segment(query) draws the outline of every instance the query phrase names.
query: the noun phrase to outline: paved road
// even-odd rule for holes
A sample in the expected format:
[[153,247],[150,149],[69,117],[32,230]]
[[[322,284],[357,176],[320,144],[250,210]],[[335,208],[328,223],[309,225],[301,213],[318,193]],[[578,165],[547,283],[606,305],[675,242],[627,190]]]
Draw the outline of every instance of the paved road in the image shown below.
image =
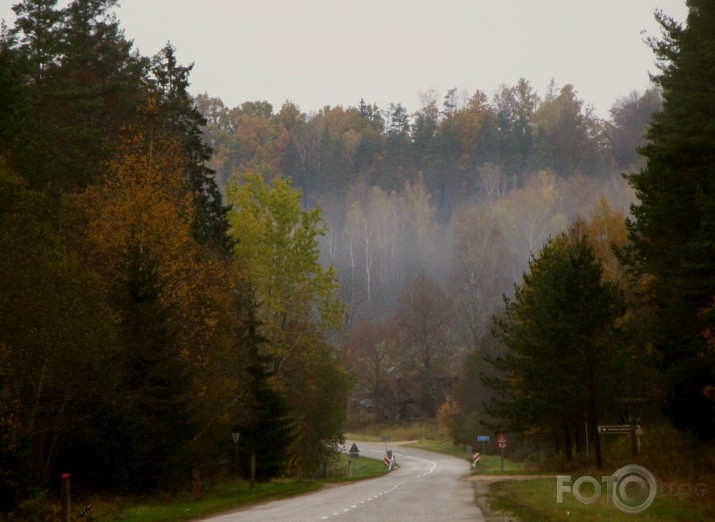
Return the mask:
[[[394,446],[399,468],[380,478],[325,488],[312,494],[266,503],[247,509],[206,519],[211,522],[283,521],[287,522],[322,521],[348,522],[353,521],[434,521],[447,522],[468,520],[473,521],[484,521],[483,517],[474,500],[474,491],[471,483],[462,479],[468,472],[468,461],[444,455],[413,449]],[[361,457],[384,458],[385,444],[357,442]],[[353,441],[347,441],[346,447],[350,447]]]

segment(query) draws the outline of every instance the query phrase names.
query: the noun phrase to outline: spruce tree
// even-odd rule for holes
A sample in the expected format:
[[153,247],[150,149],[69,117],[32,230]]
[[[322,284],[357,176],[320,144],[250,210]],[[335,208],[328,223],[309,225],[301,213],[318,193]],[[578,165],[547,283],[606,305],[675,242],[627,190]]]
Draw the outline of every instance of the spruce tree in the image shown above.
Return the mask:
[[175,330],[172,326],[173,307],[162,302],[164,286],[148,248],[137,240],[127,249],[120,276],[121,288],[120,294],[122,314],[121,332],[124,352],[119,363],[124,374],[120,392],[124,399],[119,407],[126,421],[115,430],[115,437],[123,441],[124,463],[116,463],[126,475],[124,484],[143,492],[162,487],[170,487],[188,475],[187,443],[194,432],[190,395],[192,377],[188,364],[178,349]]
[[628,261],[636,274],[643,277],[646,302],[654,316],[646,331],[646,338],[656,349],[658,366],[662,373],[663,407],[675,425],[704,437],[715,437],[715,403],[705,395],[715,381],[715,355],[705,336],[713,320],[711,311],[715,294],[715,101],[715,3],[708,0],[688,0],[689,13],[685,27],[659,12],[656,16],[663,30],[663,38],[651,40],[651,45],[659,61],[660,74],[654,78],[663,92],[663,110],[654,116],[647,134],[648,144],[639,150],[647,161],[645,169],[628,177],[640,200],[632,208],[634,219],[628,223],[631,243]]
[[169,42],[153,57],[151,69],[154,99],[158,102],[162,131],[180,139],[185,149],[187,180],[194,194],[197,212],[193,226],[193,234],[197,241],[217,249],[225,254],[229,253],[233,245],[228,236],[229,225],[227,219],[228,207],[223,205],[223,199],[215,177],[215,171],[207,166],[213,152],[212,148],[204,142],[202,129],[208,122],[198,109],[188,92],[189,78],[193,65],[181,66],[177,61],[175,48]]
[[112,13],[117,0],[76,0],[59,9],[55,0],[26,0],[13,7],[18,17],[15,26],[10,32],[14,39],[7,42],[17,55],[23,88],[23,129],[27,138],[16,146],[13,161],[14,165],[33,187],[59,194],[79,190],[101,178],[103,162],[119,129],[135,118],[137,106],[146,98],[145,79],[148,60],[132,53],[132,42],[127,40]]
[[571,456],[571,434],[581,428],[585,417],[589,424],[589,433],[595,444],[596,465],[600,468],[602,463],[596,425],[608,412],[621,375],[620,336],[617,321],[625,309],[617,285],[603,280],[601,265],[586,238],[574,240],[563,234],[545,244],[538,256],[531,260],[521,285],[515,285],[514,299],[507,299],[504,317],[496,320],[495,335],[508,349],[506,355],[486,358],[502,376],[498,377],[484,377],[485,384],[496,393],[487,410],[492,417],[503,420],[511,431],[547,433],[564,442],[567,459]]
[[261,346],[267,341],[257,332],[260,324],[256,315],[257,307],[254,290],[247,284],[241,290],[237,304],[243,315],[240,330],[240,345],[246,350],[248,395],[246,409],[234,423],[234,431],[241,432],[239,448],[243,468],[248,469],[250,455],[254,454],[256,458],[256,475],[259,480],[265,480],[278,476],[287,466],[289,457],[288,449],[294,439],[294,428],[289,416],[289,409],[285,396],[273,386],[272,358],[261,352]]

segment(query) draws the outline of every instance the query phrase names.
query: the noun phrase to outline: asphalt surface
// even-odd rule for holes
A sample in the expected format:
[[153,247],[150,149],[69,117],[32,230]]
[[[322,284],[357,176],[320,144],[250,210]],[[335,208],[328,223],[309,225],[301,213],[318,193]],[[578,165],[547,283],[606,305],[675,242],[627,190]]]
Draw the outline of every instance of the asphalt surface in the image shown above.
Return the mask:
[[[314,493],[266,503],[242,510],[205,519],[206,522],[222,522],[281,521],[290,522],[313,521],[434,521],[447,522],[468,520],[473,521],[485,521],[475,502],[473,485],[465,479],[469,471],[469,465],[467,461],[445,455],[387,444],[394,451],[399,467],[383,477],[346,484],[327,487]],[[365,457],[383,459],[385,455],[385,443],[356,442],[361,454],[357,461]],[[348,441],[345,446],[349,449],[353,441]]]

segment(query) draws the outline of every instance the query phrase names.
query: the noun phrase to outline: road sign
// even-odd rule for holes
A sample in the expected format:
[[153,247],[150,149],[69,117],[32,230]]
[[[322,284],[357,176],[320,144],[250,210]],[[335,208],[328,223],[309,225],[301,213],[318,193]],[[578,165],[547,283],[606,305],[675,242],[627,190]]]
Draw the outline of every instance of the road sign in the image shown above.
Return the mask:
[[350,456],[351,458],[355,458],[359,457],[359,450],[355,443],[353,443],[349,451]]
[[499,448],[503,449],[507,447],[507,441],[504,435],[505,434],[499,434],[497,438],[497,444]]
[[480,460],[480,453],[478,452],[476,452],[472,454],[472,468],[475,469],[477,464]]
[[[631,434],[631,425],[602,425],[597,427],[598,433],[601,434]],[[641,436],[642,432],[640,425],[636,425],[636,434]]]
[[384,459],[384,463],[387,468],[390,472],[396,463],[396,457],[392,451],[393,450],[388,450]]
[[475,439],[479,442],[486,442],[490,441],[490,436],[488,435],[480,435]]
[[504,470],[504,450],[507,446],[507,442],[506,438],[504,434],[499,434],[497,437],[497,444],[498,446],[501,450],[501,463],[500,468],[503,473]]

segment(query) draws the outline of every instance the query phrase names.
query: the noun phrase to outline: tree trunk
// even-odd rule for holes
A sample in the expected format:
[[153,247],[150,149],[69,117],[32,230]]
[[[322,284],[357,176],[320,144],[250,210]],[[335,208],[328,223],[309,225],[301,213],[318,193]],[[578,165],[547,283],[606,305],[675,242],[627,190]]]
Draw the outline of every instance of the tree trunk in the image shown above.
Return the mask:
[[568,427],[564,427],[564,446],[566,459],[570,462],[573,458],[572,447],[571,432],[571,428],[567,426]]

